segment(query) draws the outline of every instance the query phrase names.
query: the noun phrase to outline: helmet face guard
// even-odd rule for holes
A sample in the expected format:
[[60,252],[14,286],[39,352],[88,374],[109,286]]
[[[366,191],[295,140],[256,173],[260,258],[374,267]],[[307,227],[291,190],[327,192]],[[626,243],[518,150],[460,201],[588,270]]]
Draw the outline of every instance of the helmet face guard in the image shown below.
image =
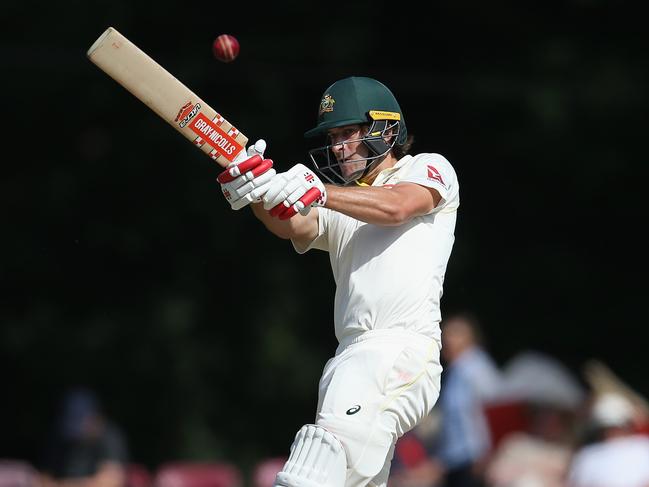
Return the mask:
[[[334,185],[346,185],[358,180],[365,175],[382,160],[394,146],[399,137],[400,125],[398,121],[376,120],[371,125],[365,136],[355,139],[351,139],[327,145],[310,150],[309,155],[316,170],[326,179]],[[347,159],[346,155],[352,152],[346,149],[347,144],[362,143],[368,150],[368,157],[356,157],[352,159]]]

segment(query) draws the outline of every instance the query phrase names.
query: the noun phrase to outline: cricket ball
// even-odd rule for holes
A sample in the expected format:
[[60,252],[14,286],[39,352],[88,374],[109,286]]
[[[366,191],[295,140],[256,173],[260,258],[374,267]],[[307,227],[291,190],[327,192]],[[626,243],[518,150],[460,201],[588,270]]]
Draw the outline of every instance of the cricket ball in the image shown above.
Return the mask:
[[227,63],[234,61],[238,55],[240,47],[238,41],[234,36],[227,34],[222,34],[215,39],[212,46],[214,56],[220,61]]

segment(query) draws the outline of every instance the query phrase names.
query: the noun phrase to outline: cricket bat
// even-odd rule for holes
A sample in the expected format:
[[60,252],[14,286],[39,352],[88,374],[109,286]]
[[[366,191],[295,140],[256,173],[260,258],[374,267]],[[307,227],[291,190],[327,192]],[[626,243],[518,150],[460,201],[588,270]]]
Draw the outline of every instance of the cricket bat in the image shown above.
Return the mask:
[[88,58],[102,70],[171,125],[217,163],[223,167],[227,166],[246,146],[248,138],[176,78],[114,28],[109,26],[92,45],[87,52]]

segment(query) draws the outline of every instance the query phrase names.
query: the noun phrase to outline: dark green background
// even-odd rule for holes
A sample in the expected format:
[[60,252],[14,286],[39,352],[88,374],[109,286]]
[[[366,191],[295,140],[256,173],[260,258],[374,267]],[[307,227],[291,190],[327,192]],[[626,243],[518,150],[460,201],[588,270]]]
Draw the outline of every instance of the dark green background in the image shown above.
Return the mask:
[[[313,125],[321,92],[336,79],[352,75],[373,76],[390,86],[401,103],[417,152],[440,152],[454,164],[460,180],[462,204],[442,303],[444,311],[467,307],[483,319],[493,356],[501,363],[525,348],[548,352],[579,373],[584,360],[599,357],[635,389],[647,395],[646,221],[648,72],[646,20],[632,2],[576,1],[536,3],[434,2],[416,7],[403,2],[281,2],[256,6],[241,2],[161,2],[13,2],[4,6],[0,62],[5,126],[3,141],[0,340],[0,367],[5,381],[0,409],[0,456],[34,459],[61,392],[69,385],[87,384],[100,394],[108,411],[127,431],[134,459],[153,467],[172,459],[231,459],[245,466],[264,456],[285,454],[298,427],[312,420],[319,372],[336,345],[331,325],[333,285],[326,253],[294,254],[290,244],[266,233],[248,210],[232,213],[214,180],[220,169],[84,57],[87,49],[108,25],[117,28],[254,139],[264,137],[279,171],[305,160],[306,143],[300,135]],[[220,33],[234,34],[241,41],[241,56],[230,65],[211,58],[211,40]]]

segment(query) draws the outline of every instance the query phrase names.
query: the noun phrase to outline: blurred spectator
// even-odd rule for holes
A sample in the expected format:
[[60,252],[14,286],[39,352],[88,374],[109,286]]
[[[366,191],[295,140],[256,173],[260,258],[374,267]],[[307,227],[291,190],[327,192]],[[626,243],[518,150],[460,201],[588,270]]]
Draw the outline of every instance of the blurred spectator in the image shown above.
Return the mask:
[[129,463],[126,468],[125,477],[125,481],[126,487],[150,487],[153,483],[153,476],[150,470],[142,464],[136,463]]
[[596,433],[594,441],[581,447],[576,451],[569,470],[567,482],[568,487],[649,487],[649,437],[635,432],[636,411],[632,402],[624,395],[612,392],[608,392],[596,396],[591,408],[590,421]]
[[238,466],[232,463],[223,461],[203,461],[178,460],[165,463],[158,467],[153,484],[156,487],[243,487],[243,475]]
[[109,420],[101,410],[95,393],[84,389],[73,389],[64,396],[59,414],[52,431],[46,442],[44,454],[39,469],[44,487],[124,487],[125,483],[127,455],[126,441],[120,429]]
[[633,407],[633,421],[635,429],[639,432],[643,432],[649,434],[649,401],[632,388],[618,377],[610,368],[600,361],[596,360],[590,360],[585,363],[583,369],[584,375],[589,385],[594,396],[599,396],[609,393],[620,395],[627,399]]
[[586,391],[575,375],[559,361],[543,353],[534,351],[525,351],[517,354],[503,366],[503,385],[500,399],[519,400],[536,404],[549,404],[569,410],[575,410],[581,407],[586,399]]
[[470,487],[482,485],[484,463],[489,452],[491,444],[490,433],[484,410],[486,404],[499,396],[502,383],[501,374],[495,362],[486,351],[480,323],[473,314],[464,312],[452,315],[442,322],[442,359],[445,363],[445,369],[442,377],[440,398],[436,407],[441,415],[439,435],[437,435],[433,463],[437,462],[443,475],[442,486],[447,487]]
[[252,474],[252,487],[273,487],[275,484],[275,479],[278,472],[280,472],[287,460],[287,458],[282,456],[280,457],[272,457],[261,460],[255,465]]
[[503,367],[503,383],[501,400],[506,404],[520,404],[525,418],[525,427],[510,433],[503,438],[493,452],[486,470],[486,480],[490,487],[562,487],[574,446],[578,416],[585,399],[585,390],[569,370],[552,358],[537,352],[522,352]]
[[38,481],[38,476],[37,472],[32,465],[22,460],[10,459],[0,459],[0,487],[40,487]]
[[435,438],[439,430],[439,424],[440,414],[435,408],[427,417],[412,430],[403,435],[396,444],[389,481],[389,487],[433,487],[439,485],[443,474],[441,466],[431,455]]
[[529,426],[527,430],[514,432],[507,435],[493,452],[486,469],[485,477],[489,487],[562,487],[573,450],[574,433],[577,416],[574,411],[549,403],[528,403],[526,410]]

